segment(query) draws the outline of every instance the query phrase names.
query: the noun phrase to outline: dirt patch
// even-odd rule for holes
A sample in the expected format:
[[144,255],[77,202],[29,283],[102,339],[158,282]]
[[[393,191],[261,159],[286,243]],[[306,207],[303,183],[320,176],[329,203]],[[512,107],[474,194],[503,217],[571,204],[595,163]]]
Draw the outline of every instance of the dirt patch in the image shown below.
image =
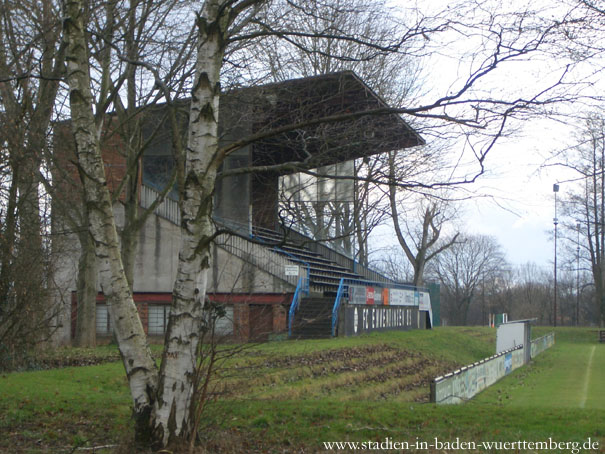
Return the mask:
[[109,427],[93,421],[78,420],[67,424],[63,421],[55,421],[52,425],[40,423],[22,423],[2,428],[4,435],[0,441],[0,453],[22,454],[41,453],[53,453],[92,452],[92,449],[84,450],[77,450],[83,448],[98,447],[93,451],[99,454],[106,454],[112,452],[118,441],[110,439],[115,435]]
[[100,357],[81,355],[68,356],[64,357],[44,358],[37,361],[38,367],[40,369],[49,369],[69,367],[76,367],[96,365],[119,361],[121,360],[119,353],[115,353],[117,354]]
[[448,361],[432,358],[413,351],[402,350],[386,344],[333,349],[303,354],[269,358],[247,367],[243,366],[237,371],[228,371],[231,380],[224,381],[215,389],[216,397],[229,398],[245,398],[256,394],[268,398],[298,397],[324,395],[353,387],[363,390],[370,400],[383,399],[405,391],[420,396],[416,400],[429,401],[429,384],[433,378],[457,368],[458,364]]
[[[399,360],[408,359],[421,358],[422,356],[418,353],[397,349],[386,344],[326,350],[303,355],[295,355],[282,357],[268,360],[262,363],[262,367],[269,368],[289,368],[305,366],[331,365],[340,362],[344,364],[344,368],[352,367],[369,368]],[[354,366],[350,364],[355,360],[363,360]]]

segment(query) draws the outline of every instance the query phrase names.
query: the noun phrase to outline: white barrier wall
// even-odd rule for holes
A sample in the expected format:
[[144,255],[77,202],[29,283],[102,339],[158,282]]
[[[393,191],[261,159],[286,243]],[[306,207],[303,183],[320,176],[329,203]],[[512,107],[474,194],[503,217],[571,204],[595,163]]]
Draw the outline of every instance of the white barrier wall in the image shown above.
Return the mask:
[[[431,384],[431,402],[439,404],[451,404],[460,403],[468,400],[506,375],[525,364],[527,353],[521,344],[514,348],[503,352],[440,377],[435,378]],[[533,358],[548,348],[554,345],[555,341],[554,332],[531,341],[530,346],[531,358]]]
[[545,350],[549,348],[555,344],[555,336],[554,331],[544,336],[531,341],[531,358],[535,357]]
[[[517,321],[507,322],[497,326],[496,347],[496,354],[513,349],[519,345],[530,346],[531,342],[531,320],[521,320]],[[525,363],[527,363],[531,360],[529,347],[525,350]]]
[[452,404],[464,402],[468,400],[503,377],[524,364],[524,347],[520,345],[511,350],[505,351],[491,357],[465,367],[443,376],[436,378],[431,384],[431,401],[440,404]]

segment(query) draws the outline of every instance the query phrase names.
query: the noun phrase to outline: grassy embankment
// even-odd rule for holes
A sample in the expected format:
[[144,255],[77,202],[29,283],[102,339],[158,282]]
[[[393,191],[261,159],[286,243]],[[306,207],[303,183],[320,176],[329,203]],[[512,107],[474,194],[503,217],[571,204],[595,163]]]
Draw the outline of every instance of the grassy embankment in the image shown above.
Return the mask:
[[[231,360],[217,389],[223,397],[211,407],[206,419],[211,449],[217,452],[322,452],[321,441],[370,440],[430,441],[437,437],[442,440],[539,440],[551,437],[566,441],[581,440],[589,436],[605,443],[605,394],[602,389],[605,378],[605,345],[596,344],[596,334],[588,330],[558,329],[557,345],[530,365],[517,371],[465,405],[439,407],[426,403],[429,379],[452,368],[492,355],[495,342],[495,331],[487,328],[441,328],[431,331],[397,332],[347,339],[271,343],[244,350],[239,358]],[[79,444],[90,445],[113,444],[125,434],[129,425],[129,396],[121,364],[115,362],[101,365],[9,374],[0,378],[0,432],[7,434],[0,441],[0,452],[55,452]],[[546,331],[537,329],[536,336]]]

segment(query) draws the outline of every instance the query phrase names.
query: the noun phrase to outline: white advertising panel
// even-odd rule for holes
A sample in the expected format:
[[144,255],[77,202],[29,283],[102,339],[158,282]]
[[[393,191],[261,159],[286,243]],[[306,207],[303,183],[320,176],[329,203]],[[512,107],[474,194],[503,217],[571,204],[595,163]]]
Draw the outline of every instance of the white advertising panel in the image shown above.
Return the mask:
[[524,344],[526,326],[526,323],[521,322],[517,323],[509,323],[500,325],[497,330],[497,344],[496,353],[511,349]]
[[419,292],[419,309],[427,311],[431,309],[430,298],[429,293],[427,292]]
[[414,290],[402,289],[390,289],[389,294],[389,305],[411,306],[415,306],[414,295]]

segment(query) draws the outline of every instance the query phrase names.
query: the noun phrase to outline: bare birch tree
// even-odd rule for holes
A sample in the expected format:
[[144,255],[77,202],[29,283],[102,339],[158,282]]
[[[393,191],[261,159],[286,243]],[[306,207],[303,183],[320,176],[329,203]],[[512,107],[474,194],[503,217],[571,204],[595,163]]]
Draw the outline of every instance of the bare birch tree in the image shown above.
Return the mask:
[[[192,50],[190,31],[178,28],[178,17],[183,14],[183,6],[178,2],[155,2],[142,0],[126,3],[108,2],[86,9],[87,45],[90,50],[91,86],[94,102],[95,122],[100,138],[100,149],[110,149],[119,164],[108,176],[112,202],[122,213],[118,227],[122,260],[129,285],[133,289],[135,262],[139,233],[145,222],[172,189],[183,160],[181,139],[185,127],[177,106],[172,103],[173,97],[183,97],[184,87],[188,87],[191,65],[189,61]],[[97,292],[96,278],[97,270],[93,245],[86,229],[89,210],[84,201],[79,182],[84,175],[70,163],[75,159],[75,153],[64,139],[50,159],[53,163],[53,185],[46,184],[51,192],[64,193],[68,187],[73,197],[55,196],[57,206],[62,203],[63,223],[73,232],[78,232],[80,251],[77,282],[78,313],[74,343],[80,346],[95,346],[95,316]],[[155,201],[144,208],[140,206],[142,169],[142,156],[167,129],[171,131],[173,159],[181,164],[173,166],[172,177],[155,188],[159,194]],[[153,107],[159,100],[165,105],[164,113],[160,116]]]

